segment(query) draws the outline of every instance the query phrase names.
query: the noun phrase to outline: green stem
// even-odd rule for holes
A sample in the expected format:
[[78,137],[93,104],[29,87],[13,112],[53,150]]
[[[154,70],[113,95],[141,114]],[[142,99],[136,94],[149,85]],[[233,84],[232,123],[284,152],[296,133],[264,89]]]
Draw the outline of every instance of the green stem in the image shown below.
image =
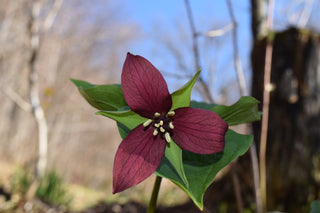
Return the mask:
[[147,213],[154,213],[156,208],[157,200],[160,188],[162,178],[158,176],[156,176],[156,177],[152,193],[151,198],[149,202],[149,207],[148,205]]

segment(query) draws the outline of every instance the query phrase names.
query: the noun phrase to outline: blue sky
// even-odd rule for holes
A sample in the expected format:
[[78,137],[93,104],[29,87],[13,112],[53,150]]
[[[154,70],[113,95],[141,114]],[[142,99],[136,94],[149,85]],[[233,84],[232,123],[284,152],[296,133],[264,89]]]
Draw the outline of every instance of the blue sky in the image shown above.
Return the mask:
[[[128,19],[139,24],[141,26],[143,34],[139,41],[135,42],[129,50],[135,54],[140,54],[148,59],[161,71],[179,73],[183,73],[183,70],[177,69],[176,60],[164,45],[161,37],[167,37],[171,40],[170,44],[175,48],[182,52],[183,62],[187,67],[192,67],[192,51],[186,47],[191,44],[190,28],[186,14],[186,10],[184,0],[128,0],[125,7]],[[215,100],[219,101],[221,89],[229,88],[228,97],[232,102],[240,97],[236,81],[236,76],[232,56],[233,52],[231,31],[223,36],[212,39],[202,37],[199,42],[200,56],[202,71],[202,76],[210,85]],[[226,0],[190,0],[190,3],[196,27],[199,32],[206,32],[210,30],[219,29],[231,23],[230,17],[227,8]],[[250,11],[250,0],[242,1],[231,1],[238,25],[238,41],[241,60],[243,69],[247,80],[247,84],[250,85],[251,70],[250,63],[250,53],[252,42],[251,34]],[[288,18],[293,15],[299,16],[306,7],[306,1],[277,0],[274,11],[275,15],[274,25],[276,30],[282,30],[290,25],[294,25],[297,23],[290,23]],[[319,25],[320,17],[320,0],[314,0],[309,22],[305,27],[320,31]],[[178,80],[165,75],[165,79],[169,79],[169,88],[175,89],[188,79]],[[181,38],[182,33],[190,35]],[[213,74],[210,78],[209,71]]]
[[[133,43],[129,51],[143,56],[150,60],[158,69],[167,73],[175,72],[175,74],[184,72],[176,67],[176,59],[171,55],[163,44],[160,37],[169,37],[173,46],[180,51],[183,52],[184,62],[187,67],[193,67],[193,54],[191,49],[186,47],[191,45],[191,35],[189,23],[187,18],[184,0],[171,1],[167,0],[158,1],[152,0],[141,0],[137,1],[127,1],[126,10],[127,17],[130,21],[138,23],[142,29],[142,36],[137,42]],[[200,58],[203,78],[210,83],[214,98],[219,101],[220,91],[227,84],[232,83],[231,92],[232,99],[238,99],[239,93],[235,84],[236,77],[232,59],[233,50],[231,40],[231,32],[227,32],[224,36],[211,39],[203,37],[199,39]],[[193,14],[195,24],[198,31],[204,33],[210,30],[214,30],[219,29],[231,23],[230,17],[228,13],[226,1],[222,0],[215,1],[203,0],[190,0],[190,4]],[[239,2],[233,0],[233,8],[238,24],[238,29],[241,58],[246,75],[249,83],[250,75],[249,52],[251,47],[250,20],[250,9],[249,0]],[[183,79],[180,81],[165,75],[165,77],[169,82],[169,87],[173,90],[182,85],[187,79]],[[213,77],[209,78],[209,67],[214,67],[214,72]],[[179,39],[183,32],[185,35],[184,39]]]

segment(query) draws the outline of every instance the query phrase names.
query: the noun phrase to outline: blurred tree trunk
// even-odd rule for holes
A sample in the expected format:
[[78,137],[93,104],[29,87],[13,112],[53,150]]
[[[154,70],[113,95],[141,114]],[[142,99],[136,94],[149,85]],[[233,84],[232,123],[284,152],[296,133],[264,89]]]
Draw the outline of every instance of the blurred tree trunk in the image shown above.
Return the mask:
[[30,45],[30,49],[31,53],[30,58],[28,62],[29,92],[29,97],[32,108],[33,115],[37,123],[38,131],[38,156],[37,163],[35,171],[35,175],[37,179],[41,178],[45,174],[47,166],[48,150],[48,130],[47,123],[44,111],[41,105],[39,87],[39,76],[36,70],[36,64],[39,50],[40,40],[40,35],[41,27],[39,18],[42,7],[41,1],[33,1],[32,10],[29,26]]
[[262,0],[251,0],[251,27],[252,33],[254,40],[257,40],[262,37],[266,36],[267,33],[265,15],[265,8],[263,4],[265,2]]
[[[66,180],[89,185],[94,187],[109,186],[112,170],[113,155],[120,140],[112,121],[94,116],[91,108],[80,98],[77,90],[70,81],[70,77],[84,79],[98,84],[119,82],[121,68],[125,51],[140,32],[136,24],[123,21],[122,1],[83,1],[73,0],[69,1],[57,0],[0,0],[0,100],[0,164],[21,165],[28,171],[41,170],[46,167],[50,170],[54,170],[63,175]],[[38,154],[38,137],[38,128],[42,126],[44,142],[42,148],[44,154]],[[37,9],[35,3],[39,2],[43,5],[38,14],[32,14]],[[43,112],[38,113],[39,118],[35,119],[35,111],[41,107]],[[40,38],[39,47],[35,41],[32,46],[31,40],[37,41],[36,37]],[[38,156],[42,156],[44,163],[40,163]],[[0,165],[0,174],[6,168]],[[99,131],[102,125],[107,131]],[[103,12],[95,13],[99,7]],[[30,96],[35,97],[31,105]],[[42,29],[36,30],[36,25]],[[46,147],[49,152],[46,157]],[[47,123],[47,131],[45,125],[45,119]],[[108,156],[104,153],[108,150]]]
[[[27,81],[28,77],[28,60],[31,54],[29,46],[28,26],[30,19],[31,1],[20,1],[0,0],[0,20],[1,24],[0,37],[1,48],[0,49],[0,97],[2,101],[0,108],[0,138],[1,154],[0,158],[4,159],[8,161],[15,160],[20,163],[24,160],[30,164],[35,164],[34,153],[36,153],[36,147],[33,142],[36,140],[36,134],[32,134],[37,128],[31,113],[31,105],[29,104],[28,97],[29,86]],[[29,152],[33,155],[24,156],[23,160],[21,155],[16,153]]]
[[[273,50],[271,76],[271,82],[274,86],[274,90],[271,92],[267,152],[267,170],[268,210],[276,210],[292,212],[304,212],[303,206],[307,205],[312,199],[319,199],[320,188],[320,180],[319,176],[320,168],[320,48],[320,36],[312,33],[292,28],[282,32],[275,34],[273,40]],[[267,39],[265,38],[255,40],[251,56],[253,73],[252,78],[252,95],[262,101],[263,97],[263,78],[265,54],[266,43]],[[255,139],[260,138],[260,125],[259,123],[254,126]]]

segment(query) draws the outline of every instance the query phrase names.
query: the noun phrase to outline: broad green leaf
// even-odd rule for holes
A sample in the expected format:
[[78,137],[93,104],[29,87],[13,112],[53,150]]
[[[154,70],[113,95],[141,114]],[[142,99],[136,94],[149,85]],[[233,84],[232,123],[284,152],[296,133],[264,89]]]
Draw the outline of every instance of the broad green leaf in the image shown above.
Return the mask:
[[198,71],[193,77],[193,78],[188,81],[183,87],[173,93],[172,94],[172,105],[171,110],[174,110],[178,108],[185,107],[189,107],[190,105],[190,101],[192,89],[200,73],[200,71]]
[[319,213],[320,211],[320,201],[318,200],[314,200],[311,204],[311,209],[310,213]]
[[[185,185],[188,186],[188,182],[185,175],[183,167],[182,158],[182,151],[180,147],[176,145],[172,140],[171,143],[167,144],[165,152],[165,156],[163,158],[161,162],[161,164],[166,164],[172,168],[177,174],[178,178],[180,178]],[[130,133],[130,129],[121,123],[117,122],[119,132],[122,139],[123,139]]]
[[130,110],[126,110],[128,111],[99,111],[95,114],[100,115],[102,115],[110,118],[122,124],[128,128],[130,130],[134,129],[134,128],[143,123],[148,119],[143,117],[142,117],[136,113]]
[[191,101],[190,106],[192,108],[197,108],[209,110],[214,107],[219,105],[215,104],[210,104],[205,102]]
[[127,104],[124,98],[122,90],[121,85],[116,84],[110,85],[94,85],[84,81],[72,79],[71,81],[78,87],[79,91],[81,94],[87,101],[90,105],[100,110],[115,111],[119,110],[119,109],[124,107],[128,105]]
[[99,85],[97,86],[82,90],[96,105],[98,105],[97,109],[104,110],[117,110],[123,107],[127,106],[127,104],[125,100],[123,95],[122,88],[118,85]]
[[261,112],[258,111],[258,105],[259,101],[252,97],[248,96],[243,96],[234,104],[230,106],[219,105],[212,108],[210,110],[217,113],[218,115],[230,125],[235,125],[245,123],[247,123],[260,120],[261,116]]
[[203,196],[206,190],[210,185],[218,172],[238,157],[244,154],[248,149],[252,141],[252,135],[242,135],[235,132],[229,129],[227,132],[225,139],[225,147],[223,151],[219,153],[208,155],[201,155],[185,151],[183,151],[183,161],[184,169],[187,179],[189,183],[189,186],[185,185],[181,180],[174,169],[167,164],[161,164],[156,173],[158,175],[162,177],[167,178],[177,184],[180,188],[186,192],[197,206],[201,209],[203,209]]

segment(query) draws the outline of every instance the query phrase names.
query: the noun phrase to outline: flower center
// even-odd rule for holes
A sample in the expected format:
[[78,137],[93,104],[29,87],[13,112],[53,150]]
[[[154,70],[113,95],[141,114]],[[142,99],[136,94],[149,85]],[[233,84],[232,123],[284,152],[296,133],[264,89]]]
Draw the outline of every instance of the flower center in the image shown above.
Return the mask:
[[173,122],[173,117],[175,114],[175,112],[174,111],[170,111],[166,114],[163,113],[161,114],[157,112],[154,114],[153,119],[150,119],[146,121],[143,125],[145,127],[149,126],[151,123],[154,128],[154,130],[153,135],[156,136],[160,133],[165,139],[170,144],[172,131],[174,129]]

